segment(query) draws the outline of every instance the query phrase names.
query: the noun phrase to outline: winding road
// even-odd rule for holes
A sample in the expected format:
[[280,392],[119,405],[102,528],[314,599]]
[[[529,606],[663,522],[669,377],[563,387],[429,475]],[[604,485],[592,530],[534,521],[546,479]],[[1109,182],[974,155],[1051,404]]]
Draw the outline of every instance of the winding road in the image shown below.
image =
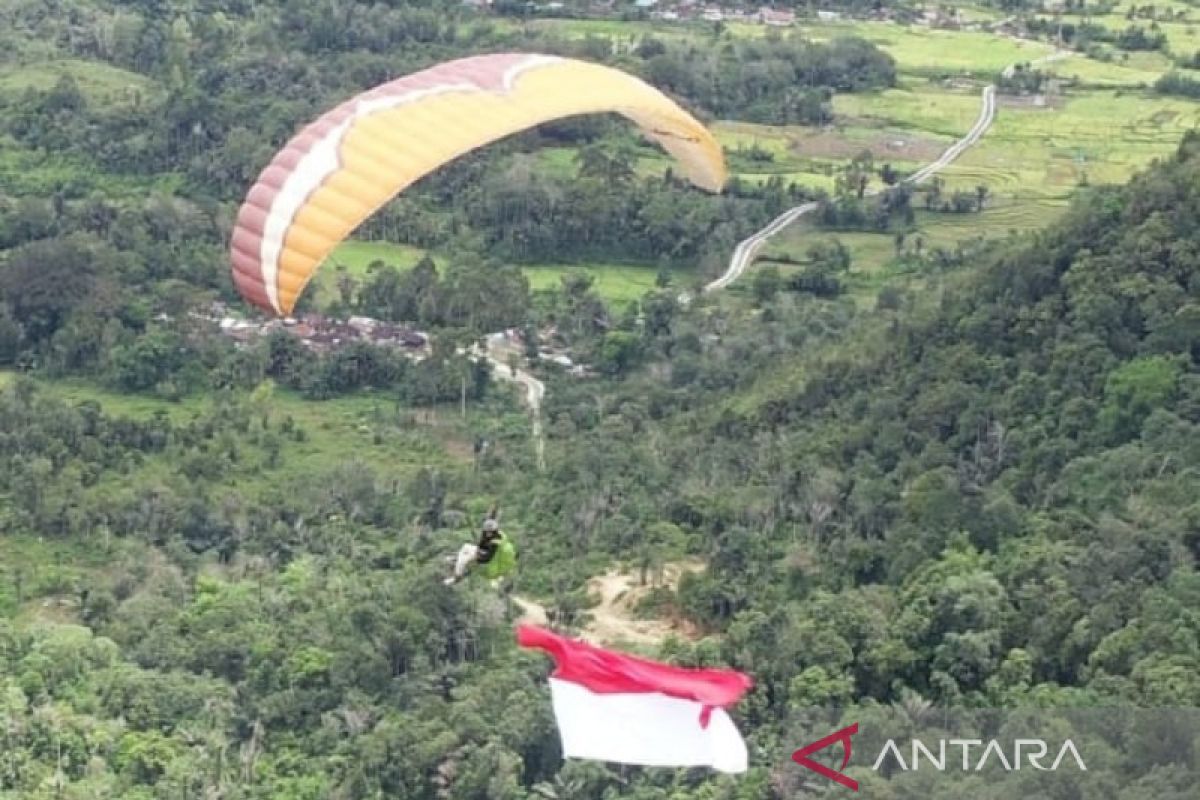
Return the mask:
[[[784,212],[759,231],[739,243],[735,249],[725,273],[705,286],[704,291],[709,292],[725,288],[743,274],[752,262],[759,248],[770,238],[799,218],[816,210],[819,206],[819,202],[811,201],[794,207]],[[948,166],[966,150],[976,144],[992,125],[996,111],[996,85],[989,85],[982,90],[982,103],[979,117],[969,131],[949,148],[937,159],[901,181],[903,183],[919,184]],[[1071,56],[1071,51],[1058,49],[1053,53],[1031,60],[1029,66],[1056,61]],[[1018,65],[1014,64],[1005,69],[1004,74],[1010,76]],[[686,294],[679,299],[685,303],[690,299]],[[872,190],[866,195],[875,195],[880,190]]]
[[[801,217],[816,210],[820,204],[816,201],[809,201],[783,212],[762,229],[739,243],[735,249],[726,272],[703,288],[705,292],[723,289],[741,276],[751,264],[758,250],[770,238]],[[994,85],[989,85],[983,89],[980,115],[970,130],[949,148],[936,160],[904,179],[902,183],[919,184],[947,166],[982,137],[994,121],[996,106]],[[866,195],[875,195],[880,190],[870,190]]]
[[[545,392],[545,384],[523,369],[511,367],[506,359],[514,352],[505,346],[502,333],[488,336],[486,349],[479,353],[488,359],[500,379],[520,384],[525,390],[525,401],[533,415],[533,431],[539,469],[544,469],[544,439],[542,434],[541,407]],[[702,287],[705,293],[726,288],[745,273],[760,248],[773,236],[801,217],[814,211],[820,206],[818,201],[809,201],[785,211],[760,230],[737,244],[724,274]],[[908,184],[918,185],[948,166],[966,150],[976,144],[994,122],[996,111],[996,86],[990,84],[982,90],[980,115],[968,132],[951,146],[937,159],[901,181]],[[1031,65],[1059,60],[1070,55],[1069,51],[1058,50],[1054,53],[1031,61]],[[680,294],[679,301],[685,305],[691,300],[687,292]],[[878,194],[880,190],[876,189],[866,193],[869,197]],[[1005,71],[1008,75],[1016,68],[1013,64]]]

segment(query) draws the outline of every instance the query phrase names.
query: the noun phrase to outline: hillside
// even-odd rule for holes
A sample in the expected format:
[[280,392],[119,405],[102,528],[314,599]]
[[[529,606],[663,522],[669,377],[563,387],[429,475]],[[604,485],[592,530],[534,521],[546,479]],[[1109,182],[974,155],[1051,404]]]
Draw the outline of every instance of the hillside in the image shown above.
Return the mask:
[[[1200,143],[1190,136],[1177,157],[1121,189],[1097,190],[1042,237],[999,251],[936,301],[866,315],[822,343],[811,327],[828,310],[781,298],[754,321],[729,320],[722,340],[688,356],[686,340],[700,341],[706,316],[681,317],[651,346],[675,348],[669,383],[641,378],[551,394],[550,473],[513,475],[506,496],[529,566],[523,590],[543,594],[555,614],[581,608],[567,593],[611,558],[658,563],[684,550],[705,559],[709,568],[660,598],[716,637],[670,647],[683,663],[729,663],[756,675],[755,699],[738,715],[750,739],[764,748],[753,769],[764,775],[783,769],[779,738],[792,711],[808,706],[921,696],[948,704],[1194,706],[1198,703],[1196,471],[1200,457],[1196,251]],[[541,662],[514,655],[505,607],[486,588],[459,593],[435,589],[451,501],[475,486],[466,471],[419,473],[401,484],[383,485],[365,465],[333,467],[317,493],[303,477],[249,495],[241,474],[262,474],[262,442],[276,428],[234,404],[188,422],[161,415],[135,423],[88,404],[71,406],[20,379],[4,391],[4,488],[13,499],[8,529],[37,530],[41,538],[6,536],[8,572],[5,665],[10,751],[22,759],[5,777],[11,796],[39,797],[57,772],[75,795],[115,790],[125,797],[166,797],[187,785],[221,787],[227,797],[359,796],[377,789],[398,797],[479,797],[524,797],[539,780],[583,780],[596,797],[617,773],[557,765],[548,701],[538,690]],[[285,439],[277,456],[286,465],[298,447]],[[787,339],[808,336],[800,359]],[[47,617],[48,598],[67,609]]]
[[[884,213],[884,232],[798,229],[772,253],[781,269],[753,268],[731,291],[678,299],[722,269],[734,244],[787,207],[822,195],[810,180],[818,173],[841,203],[882,170],[846,142],[884,147],[898,129],[929,126],[905,144],[922,157],[964,133],[978,111],[978,86],[946,87],[944,70],[986,80],[1026,44],[997,36],[849,20],[772,34],[763,27],[477,14],[459,2],[303,3],[0,0],[0,731],[0,800],[769,800],[842,795],[789,760],[794,749],[850,722],[895,713],[910,727],[941,713],[1044,709],[1040,731],[1075,731],[1092,759],[1085,773],[874,774],[854,763],[865,797],[1189,799],[1197,786],[1200,652],[1200,135],[1187,131],[1195,104],[1134,89],[1129,75],[1161,73],[1168,54],[1157,50],[1126,65],[1073,54],[1067,63],[1112,77],[1119,88],[1083,87],[1065,106],[1108,160],[1092,182],[1053,176],[1054,221],[1036,203],[1013,235],[966,243],[965,232],[992,213],[974,187],[995,156],[1018,161],[998,215],[1006,219],[1032,174],[1070,149],[1031,108],[1001,110],[1001,144],[975,152],[945,190],[980,198],[972,215],[923,207],[912,225],[957,231],[923,254],[897,236],[918,230]],[[253,316],[228,279],[228,232],[246,186],[297,126],[355,91],[449,58],[505,50],[540,50],[616,64],[663,86],[723,136],[735,180],[722,196],[702,194],[673,177],[666,157],[613,118],[569,120],[512,137],[420,181],[338,251],[300,312],[367,316],[426,332],[424,357],[364,340],[312,348],[284,328],[240,343],[211,318]],[[523,617],[685,666],[729,666],[752,674],[756,688],[731,712],[750,745],[751,771],[737,777],[562,760],[541,656],[517,651],[511,625]],[[511,583],[443,586],[449,559],[495,503],[521,557]],[[544,470],[519,398],[469,348],[501,329],[519,330],[525,343],[504,353],[543,379]],[[1168,118],[1095,128],[1116,109]],[[581,374],[533,357],[545,350],[589,365]],[[1065,708],[1097,713],[1074,727]]]

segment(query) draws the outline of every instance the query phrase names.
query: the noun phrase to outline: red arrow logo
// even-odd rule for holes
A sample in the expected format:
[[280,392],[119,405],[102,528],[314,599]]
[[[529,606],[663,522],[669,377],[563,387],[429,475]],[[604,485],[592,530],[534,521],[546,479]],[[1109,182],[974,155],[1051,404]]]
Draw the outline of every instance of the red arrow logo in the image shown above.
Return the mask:
[[858,782],[824,765],[812,760],[807,756],[824,749],[837,742],[841,742],[843,749],[843,759],[840,770],[844,770],[849,762],[852,748],[851,737],[858,732],[858,722],[833,733],[798,750],[792,754],[792,760],[798,764],[807,768],[854,791],[858,790],[859,786]]

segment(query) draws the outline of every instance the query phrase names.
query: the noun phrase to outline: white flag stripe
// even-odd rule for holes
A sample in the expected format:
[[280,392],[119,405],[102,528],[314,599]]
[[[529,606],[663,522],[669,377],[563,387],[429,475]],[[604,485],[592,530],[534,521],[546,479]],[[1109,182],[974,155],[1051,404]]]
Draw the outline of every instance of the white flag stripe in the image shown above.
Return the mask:
[[594,693],[579,684],[551,677],[550,681],[553,705],[565,757],[581,758],[650,766],[680,767],[707,766],[722,772],[737,773],[746,771],[748,758],[745,744],[735,725],[723,709],[713,708],[707,728],[700,727],[702,704],[657,693]]

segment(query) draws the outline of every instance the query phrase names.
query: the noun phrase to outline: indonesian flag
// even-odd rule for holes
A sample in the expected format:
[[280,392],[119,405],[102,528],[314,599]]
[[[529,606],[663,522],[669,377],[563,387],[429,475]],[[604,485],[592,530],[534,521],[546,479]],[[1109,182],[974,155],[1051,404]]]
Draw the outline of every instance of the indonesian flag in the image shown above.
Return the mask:
[[729,670],[679,668],[599,648],[583,642],[565,638],[538,627],[520,624],[516,633],[520,647],[545,650],[558,665],[550,677],[552,700],[564,756],[646,766],[683,767],[706,766],[729,774],[747,770],[747,751],[743,739],[724,709],[734,705],[753,684],[748,676]]

